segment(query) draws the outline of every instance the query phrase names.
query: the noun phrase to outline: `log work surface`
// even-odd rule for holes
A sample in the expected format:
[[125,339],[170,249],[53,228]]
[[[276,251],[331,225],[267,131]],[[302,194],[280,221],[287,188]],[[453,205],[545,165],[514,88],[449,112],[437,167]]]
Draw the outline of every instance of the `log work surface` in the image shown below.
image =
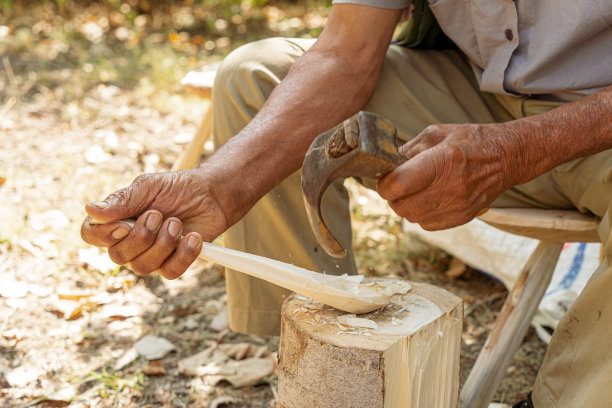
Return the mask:
[[393,407],[416,408],[448,408],[456,406],[458,397],[460,339],[462,326],[462,300],[442,289],[429,285],[411,282],[413,289],[406,294],[393,296],[390,304],[382,309],[358,316],[369,320],[367,327],[352,326],[341,325],[337,320],[346,313],[301,296],[292,295],[283,305],[279,368],[279,406],[283,408]]

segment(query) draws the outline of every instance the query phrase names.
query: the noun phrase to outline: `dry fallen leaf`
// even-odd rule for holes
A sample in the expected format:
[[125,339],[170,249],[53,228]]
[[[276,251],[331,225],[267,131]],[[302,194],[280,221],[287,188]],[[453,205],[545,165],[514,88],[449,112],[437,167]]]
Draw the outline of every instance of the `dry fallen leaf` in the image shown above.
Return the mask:
[[143,367],[142,372],[147,375],[152,376],[159,376],[167,374],[160,360],[154,360],[150,362],[150,363]]
[[209,376],[209,379],[214,386],[222,380],[228,381],[233,386],[237,388],[253,385],[257,384],[265,377],[273,373],[274,369],[274,363],[271,359],[265,358],[249,358],[241,361],[231,360],[220,363],[213,363],[201,368],[201,375]]
[[102,315],[110,320],[124,320],[133,317],[137,316],[141,313],[141,309],[139,307],[132,305],[117,305],[112,304],[104,306]]
[[459,277],[466,271],[467,267],[465,263],[457,258],[453,257],[450,262],[448,267],[444,274],[451,279],[455,279]]
[[92,294],[74,294],[62,293],[58,293],[57,295],[59,299],[64,300],[69,300],[78,301],[84,298],[88,298],[94,295]]
[[41,407],[58,408],[65,407],[69,405],[71,403],[68,401],[58,400],[54,400],[50,399],[37,404]]
[[219,346],[219,349],[227,355],[227,356],[236,360],[240,360],[244,359],[248,355],[251,348],[251,344],[247,343],[234,343],[232,344],[224,344]]
[[87,301],[78,305],[70,314],[66,320],[70,321],[75,320],[81,317],[82,317],[84,311],[92,311],[96,309],[98,305],[98,302],[91,301]]
[[122,355],[118,358],[114,365],[114,369],[116,370],[120,370],[131,363],[132,362],[138,357],[138,353],[134,347],[133,347],[128,350]]
[[0,297],[7,298],[21,298],[26,297],[29,291],[29,285],[25,282],[14,280],[9,276],[3,278],[3,281],[0,287]]
[[107,254],[96,247],[90,247],[88,248],[82,248],[78,250],[79,261],[83,264],[87,265],[91,268],[97,270],[102,273],[106,273],[114,270],[118,265],[111,261]]
[[180,374],[191,376],[195,376],[199,375],[199,368],[216,361],[223,361],[228,358],[226,354],[218,350],[218,348],[213,346],[203,350],[187,358],[183,359],[178,362],[178,369]]
[[197,312],[197,308],[191,305],[179,305],[172,311],[172,315],[175,317],[183,317],[188,315]]
[[229,396],[222,396],[213,400],[210,404],[210,408],[218,408],[223,406],[227,404],[236,404],[241,402],[241,401],[233,397]]
[[5,185],[6,179],[6,178],[2,176],[0,176],[0,185],[1,187],[4,183]]
[[142,355],[149,360],[157,360],[163,358],[166,354],[175,349],[174,345],[164,338],[151,335],[147,335],[135,343],[134,347],[139,354]]
[[208,326],[210,329],[215,331],[220,332],[228,328],[229,326],[228,314],[228,310],[227,309],[223,309],[216,315]]
[[[227,381],[235,387],[242,387],[256,384],[268,375],[274,372],[275,365],[273,359],[259,357],[265,347],[255,347],[248,343],[214,345],[192,356],[178,362],[179,372],[184,375],[195,376],[206,376],[209,384],[214,385],[223,380]],[[243,358],[248,354],[254,355],[258,357],[251,357],[238,361],[233,358]]]

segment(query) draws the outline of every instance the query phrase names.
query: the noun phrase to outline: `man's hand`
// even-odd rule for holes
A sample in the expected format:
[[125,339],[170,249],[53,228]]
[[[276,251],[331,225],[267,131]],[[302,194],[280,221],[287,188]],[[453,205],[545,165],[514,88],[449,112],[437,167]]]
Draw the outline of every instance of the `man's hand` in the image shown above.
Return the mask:
[[560,164],[612,148],[612,85],[574,102],[569,103],[544,113],[504,123],[476,125],[467,124],[430,126],[414,139],[402,147],[400,152],[410,159],[378,182],[378,191],[398,214],[428,230],[435,230],[449,228],[468,222],[476,216],[502,193],[512,186],[525,183]]
[[[129,264],[134,272],[139,275],[145,275],[157,270],[164,278],[173,279],[181,275],[196,258],[200,252],[202,240],[211,241],[228,228],[226,218],[210,184],[209,179],[201,169],[183,171],[141,175],[129,186],[109,195],[104,201],[88,204],[85,208],[88,214],[81,228],[81,236],[87,242],[98,247],[107,247],[111,259],[118,264]],[[112,222],[134,217],[139,217],[133,229],[124,222]],[[104,222],[104,225],[95,225],[90,223],[91,218]]]
[[515,142],[504,125],[492,124],[485,125],[465,124],[453,125],[433,125],[428,127],[414,139],[401,147],[400,152],[409,159],[378,182],[378,192],[390,205],[395,212],[409,221],[419,223],[425,230],[436,230],[454,227],[468,222],[513,184],[516,172],[513,153]]

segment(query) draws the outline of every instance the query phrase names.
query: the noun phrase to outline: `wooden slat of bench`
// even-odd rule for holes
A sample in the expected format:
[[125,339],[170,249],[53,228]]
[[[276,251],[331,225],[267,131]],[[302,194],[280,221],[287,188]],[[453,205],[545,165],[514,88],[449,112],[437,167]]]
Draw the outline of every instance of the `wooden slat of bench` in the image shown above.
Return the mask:
[[216,70],[207,70],[203,71],[191,71],[185,75],[185,77],[181,80],[181,84],[186,90],[206,99],[211,99],[214,82],[216,75]]
[[517,208],[507,209],[501,208],[490,209],[478,218],[479,219],[501,230],[515,234],[544,241],[559,242],[599,242],[599,237],[597,233],[597,219],[592,215],[580,213],[576,211],[524,208],[526,209]]

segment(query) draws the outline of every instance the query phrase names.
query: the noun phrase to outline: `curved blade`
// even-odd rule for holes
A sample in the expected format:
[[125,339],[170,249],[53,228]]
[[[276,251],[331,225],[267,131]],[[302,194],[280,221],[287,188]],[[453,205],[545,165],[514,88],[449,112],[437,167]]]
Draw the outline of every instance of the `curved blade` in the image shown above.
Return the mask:
[[306,210],[310,224],[319,244],[332,256],[340,258],[345,256],[347,252],[337,240],[324,221],[320,207],[321,199],[328,186],[337,178],[351,176],[378,179],[393,169],[404,160],[397,150],[397,131],[391,122],[375,114],[362,111],[328,131],[318,136],[311,145],[305,157],[302,169],[302,189]]

